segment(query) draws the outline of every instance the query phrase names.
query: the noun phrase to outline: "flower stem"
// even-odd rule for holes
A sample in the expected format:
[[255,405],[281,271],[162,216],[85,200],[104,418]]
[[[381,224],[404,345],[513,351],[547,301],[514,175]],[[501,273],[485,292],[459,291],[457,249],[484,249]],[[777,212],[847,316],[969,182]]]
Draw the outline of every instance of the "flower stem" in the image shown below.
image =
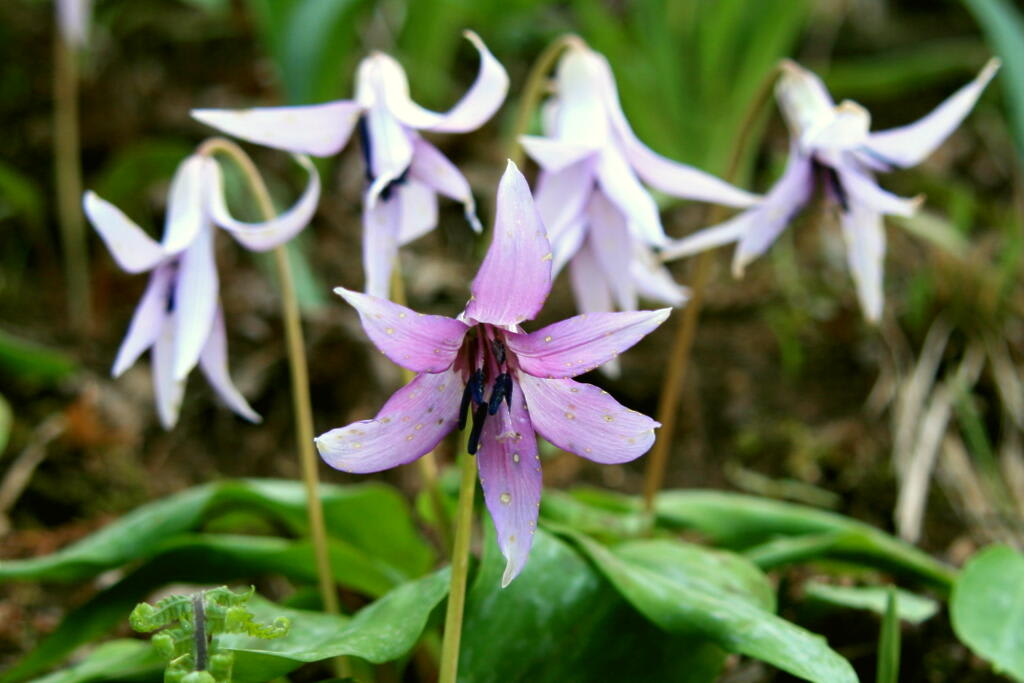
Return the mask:
[[458,505],[455,522],[454,544],[452,557],[450,589],[448,599],[440,661],[439,683],[456,683],[469,563],[469,554],[476,483],[476,457],[464,453],[461,457],[461,478]]
[[523,162],[523,152],[518,138],[528,130],[532,112],[537,106],[544,93],[545,81],[547,75],[564,49],[573,45],[583,45],[584,41],[576,34],[564,34],[548,45],[534,62],[528,75],[516,112],[511,138],[508,143],[508,157],[519,167]]
[[[649,523],[653,526],[655,496],[663,484],[678,415],[681,390],[686,378],[693,346],[697,331],[706,288],[710,279],[713,262],[713,252],[705,251],[698,255],[695,265],[691,299],[687,303],[677,325],[659,398],[658,420],[662,425],[646,464],[644,487],[644,507]],[[764,106],[768,101],[778,69],[771,69],[765,74],[745,113],[730,153],[723,179],[733,183],[738,172],[744,147]],[[709,212],[708,225],[715,225],[724,218],[724,208],[716,204]]]
[[[292,271],[285,244],[274,248],[274,256],[280,282],[283,314],[291,377],[293,404],[296,422],[296,437],[303,480],[306,491],[308,516],[313,544],[320,594],[326,613],[340,614],[327,545],[327,538],[322,505],[319,495],[318,460],[314,450],[314,437],[307,364],[299,308]],[[221,152],[230,157],[242,171],[266,221],[273,219],[276,213],[267,187],[254,163],[238,145],[223,138],[212,138],[201,145],[198,153],[210,155]],[[351,676],[351,666],[346,658],[338,658],[339,677]]]
[[54,148],[56,172],[56,188],[58,216],[61,232],[69,318],[74,328],[80,331],[88,328],[91,320],[91,305],[89,284],[88,253],[81,206],[82,188],[78,110],[78,53],[76,47],[65,41],[57,30],[54,46]]
[[[430,451],[416,461],[423,487],[427,493],[435,519],[435,529],[444,552],[451,556],[452,550],[452,541],[449,526],[449,520],[444,505],[438,478],[438,466],[434,451]],[[407,302],[403,280],[397,261],[392,274],[391,284],[392,300],[397,304],[406,306]],[[414,378],[415,373],[402,367],[403,382],[408,383]]]

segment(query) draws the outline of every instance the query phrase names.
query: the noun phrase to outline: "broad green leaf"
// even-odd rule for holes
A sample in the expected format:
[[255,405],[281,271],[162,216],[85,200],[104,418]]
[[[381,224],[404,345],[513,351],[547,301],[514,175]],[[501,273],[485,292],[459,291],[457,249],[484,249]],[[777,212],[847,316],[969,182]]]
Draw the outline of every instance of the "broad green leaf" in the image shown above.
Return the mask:
[[965,0],[965,4],[979,22],[991,45],[1003,61],[1004,72],[999,78],[1006,93],[1010,111],[1011,123],[1020,154],[1024,157],[1024,15],[1019,6],[1007,0]]
[[807,599],[837,607],[868,610],[883,616],[887,613],[887,606],[890,594],[895,598],[898,617],[911,623],[918,624],[929,619],[939,611],[939,604],[935,600],[893,587],[871,586],[840,586],[814,581],[809,581],[804,584],[804,594]]
[[991,546],[979,552],[969,560],[954,586],[950,603],[951,622],[956,635],[978,655],[992,663],[995,670],[1024,682],[1024,555],[1006,546]]
[[102,681],[160,681],[165,666],[148,642],[140,640],[122,639],[107,642],[100,645],[83,660],[73,666],[36,679],[35,683],[90,683]]
[[877,673],[876,678],[877,683],[898,683],[900,655],[900,643],[901,639],[900,622],[897,610],[897,597],[894,589],[890,586],[887,593],[883,620],[879,640]]
[[[299,482],[268,479],[230,480],[199,486],[140,507],[92,535],[53,554],[33,559],[0,561],[0,579],[76,581],[122,565],[128,561],[149,556],[177,535],[200,528],[202,522],[215,514],[233,509],[254,509],[282,522],[297,534],[304,533],[307,526],[304,489]],[[321,497],[329,533],[369,556],[388,564],[403,578],[411,578],[427,571],[433,563],[433,553],[412,522],[408,505],[398,492],[385,485],[372,483],[353,486],[320,485]]]
[[67,377],[77,370],[76,364],[63,353],[17,337],[0,329],[0,370],[12,377],[31,382],[46,383],[54,383]]
[[278,616],[289,617],[292,625],[288,635],[280,639],[268,641],[254,639],[247,636],[223,636],[221,643],[235,651],[234,680],[238,683],[259,682],[283,675],[306,663],[343,656],[355,656],[374,663],[392,661],[406,655],[417,642],[433,610],[448,594],[449,570],[445,569],[400,586],[350,618],[286,608],[257,598],[250,603],[251,610],[258,619],[268,620]]
[[713,640],[726,650],[759,659],[801,678],[818,683],[846,683],[858,680],[850,664],[827,645],[825,639],[777,616],[754,603],[751,597],[733,594],[720,582],[713,582],[682,571],[666,572],[663,565],[653,568],[654,562],[642,564],[630,559],[629,543],[625,549],[610,549],[573,530],[566,533],[590,557],[620,593],[651,621],[670,633],[697,635]]
[[704,639],[662,633],[623,600],[592,565],[571,546],[540,528],[536,533],[530,557],[522,573],[506,588],[499,588],[505,562],[495,541],[493,527],[489,524],[487,540],[479,569],[468,594],[459,667],[459,680],[474,683],[529,681],[536,683],[593,680],[658,680],[703,683],[716,680],[724,660],[724,652]]

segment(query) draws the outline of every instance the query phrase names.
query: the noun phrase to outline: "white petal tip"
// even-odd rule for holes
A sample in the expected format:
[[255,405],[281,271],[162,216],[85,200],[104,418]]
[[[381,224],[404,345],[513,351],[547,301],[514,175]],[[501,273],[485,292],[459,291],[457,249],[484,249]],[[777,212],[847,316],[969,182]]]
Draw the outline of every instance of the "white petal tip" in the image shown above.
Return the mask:
[[997,57],[992,57],[987,61],[978,77],[979,80],[986,82],[991,79],[1002,66],[1002,60]]
[[473,231],[478,234],[482,234],[483,228],[481,222],[477,216],[475,210],[475,205],[467,205],[465,213],[465,217]]

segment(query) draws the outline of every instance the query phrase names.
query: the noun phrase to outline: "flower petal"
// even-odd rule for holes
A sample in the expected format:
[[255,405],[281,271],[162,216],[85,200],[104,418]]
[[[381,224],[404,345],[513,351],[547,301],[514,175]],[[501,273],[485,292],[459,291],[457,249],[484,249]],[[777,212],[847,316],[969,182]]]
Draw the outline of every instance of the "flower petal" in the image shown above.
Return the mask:
[[431,450],[457,425],[459,404],[465,385],[458,373],[451,369],[437,374],[421,373],[391,397],[374,419],[356,422],[342,428],[336,428],[316,438],[316,445],[321,456],[330,466],[343,471],[355,473],[376,472],[413,461]]
[[497,415],[488,418],[484,425],[477,454],[480,479],[487,507],[496,529],[499,547],[508,562],[500,584],[505,587],[518,575],[526,563],[535,533],[542,489],[542,476],[535,434],[521,389],[514,383],[510,411],[502,406]]
[[152,363],[155,396],[158,416],[164,429],[169,430],[177,423],[187,378],[176,378],[174,374],[174,366],[176,323],[175,315],[165,316],[162,328],[156,338],[153,346]]
[[663,246],[667,241],[661,222],[658,208],[653,198],[641,184],[619,151],[613,148],[604,148],[601,153],[596,166],[596,174],[600,187],[608,198],[626,216],[630,230],[636,237],[653,246]]
[[468,182],[456,166],[435,147],[416,135],[413,139],[413,157],[409,169],[410,178],[418,180],[439,193],[463,204],[466,217],[472,229],[479,234],[483,230],[475,210],[475,201]]
[[553,256],[552,265],[552,280],[578,251],[583,243],[586,235],[586,220],[583,215],[579,215],[567,224],[556,234],[551,237],[551,244]]
[[558,62],[555,84],[557,108],[549,110],[554,113],[546,127],[550,126],[548,132],[562,141],[600,148],[606,146],[610,132],[609,121],[602,98],[600,78],[597,61],[601,58],[580,41],[564,51]]
[[162,246],[168,255],[180,253],[192,243],[196,236],[207,224],[207,214],[204,202],[205,158],[194,154],[188,157],[177,167],[169,188]]
[[747,230],[751,227],[751,216],[756,215],[757,209],[753,208],[741,213],[726,221],[717,225],[702,229],[680,239],[671,241],[668,246],[659,251],[662,261],[670,261],[685,257],[724,245],[739,241]]
[[975,79],[961,88],[926,116],[911,124],[871,134],[865,148],[893,165],[908,167],[918,164],[935,150],[959,125],[974,106],[984,89],[1000,68],[1000,61],[994,58],[989,60]]
[[634,250],[634,244],[624,218],[615,206],[611,204],[601,192],[594,192],[588,205],[588,214],[590,225],[587,238],[592,247],[594,255],[614,296],[619,309],[629,311],[637,309],[637,296],[630,270],[630,264]]
[[517,376],[525,396],[534,428],[549,441],[562,449],[603,464],[611,464],[628,462],[644,454],[654,442],[654,429],[660,425],[649,417],[625,408],[607,393],[595,386],[576,382],[570,379],[542,379],[520,372]]
[[834,116],[834,103],[827,89],[818,76],[791,60],[785,59],[780,65],[781,74],[776,86],[775,93],[780,107],[794,138],[800,140],[807,131],[828,123]]
[[134,364],[140,355],[154,344],[164,326],[176,265],[160,265],[152,272],[146,289],[134,313],[127,333],[118,351],[112,370],[112,377],[118,377]]
[[599,149],[592,144],[567,142],[551,138],[525,135],[519,138],[519,142],[530,157],[545,171],[557,172],[582,161],[594,155]]
[[215,109],[196,109],[191,112],[193,118],[220,131],[249,142],[287,151],[323,157],[335,155],[345,146],[362,112],[362,107],[355,101],[343,100],[314,105],[279,107],[267,107],[237,110]]
[[309,173],[309,180],[303,194],[291,208],[270,220],[259,223],[249,223],[237,220],[231,215],[226,203],[222,173],[216,161],[212,159],[206,159],[206,170],[209,187],[208,201],[213,222],[226,230],[241,244],[249,250],[261,252],[270,250],[288,241],[308,225],[316,211],[319,200],[321,188],[319,175],[311,160],[302,154],[292,156]]
[[584,240],[570,262],[570,279],[577,308],[582,313],[607,312],[613,310],[611,292],[589,240]]
[[[553,246],[561,237],[563,231],[583,214],[588,199],[595,184],[593,166],[590,160],[584,160],[558,171],[543,171],[539,174],[535,196],[537,209],[546,228]],[[562,264],[554,267],[556,273]]]
[[339,287],[333,290],[357,310],[364,329],[376,347],[395,363],[415,372],[438,373],[452,366],[469,326],[460,321],[443,316],[421,314],[385,299],[359,293]]
[[180,257],[174,292],[175,325],[174,376],[181,380],[195,367],[212,328],[219,301],[219,286],[215,258],[212,225],[200,231],[196,240]]
[[413,145],[411,134],[384,105],[378,103],[371,107],[366,114],[367,129],[369,138],[369,162],[373,180],[367,192],[366,203],[371,206],[384,194],[389,186],[405,174],[413,159]]
[[231,410],[248,421],[255,423],[261,422],[261,416],[254,411],[232,381],[228,369],[227,341],[222,309],[217,305],[212,327],[202,351],[199,361],[200,366],[210,385]]
[[867,141],[871,120],[869,112],[860,105],[847,99],[834,109],[833,118],[805,131],[800,140],[801,148],[805,150],[815,149],[822,150],[848,150],[858,147]]
[[849,210],[841,215],[841,224],[847,247],[848,264],[856,286],[859,299],[866,318],[873,323],[879,322],[884,304],[883,283],[883,266],[885,250],[885,234],[881,214],[872,208],[859,202],[851,202]]
[[161,246],[114,205],[101,198],[92,191],[88,191],[84,194],[83,203],[84,212],[110,250],[114,259],[123,270],[132,273],[144,272],[153,268],[164,259],[166,255]]
[[394,197],[389,200],[378,202],[371,206],[368,202],[364,202],[363,217],[363,263],[365,274],[365,290],[368,294],[384,299],[389,298],[391,282],[391,274],[398,256],[398,234],[401,223],[401,203]]
[[[443,133],[463,133],[477,129],[492,117],[502,104],[508,91],[509,79],[504,68],[487,48],[477,34],[471,31],[465,31],[463,36],[472,43],[480,55],[480,67],[475,82],[454,107],[444,114],[425,109],[411,100],[408,93],[408,87],[390,88],[387,92],[388,105],[401,122],[409,127]],[[406,78],[402,72],[402,82]]]
[[880,213],[904,216],[912,216],[923,201],[923,194],[913,198],[904,198],[893,194],[881,188],[870,174],[850,164],[841,164],[835,168],[842,186],[849,197],[850,204],[860,203]]
[[633,258],[630,263],[630,273],[637,290],[642,297],[660,302],[674,307],[683,306],[690,296],[690,290],[676,282],[667,268],[662,265],[651,251],[641,245],[635,245]]
[[471,286],[472,295],[464,314],[474,320],[501,326],[515,325],[525,320],[534,318],[542,307],[551,288],[551,261],[553,257],[543,224],[537,211],[527,181],[510,160],[499,184],[496,203],[496,216],[493,241]]
[[433,189],[418,181],[409,180],[395,188],[396,199],[400,204],[400,225],[398,235],[398,242],[400,246],[407,244],[433,230],[438,225],[438,205],[437,196]]

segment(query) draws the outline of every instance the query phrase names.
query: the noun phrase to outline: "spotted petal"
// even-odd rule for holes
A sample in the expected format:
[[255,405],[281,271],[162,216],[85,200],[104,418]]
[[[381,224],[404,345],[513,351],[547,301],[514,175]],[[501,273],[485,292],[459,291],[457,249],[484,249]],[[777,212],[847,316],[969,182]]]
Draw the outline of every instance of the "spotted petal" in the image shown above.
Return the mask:
[[440,372],[452,366],[468,327],[460,321],[442,316],[421,314],[387,300],[338,287],[334,291],[357,310],[364,329],[377,348],[395,363],[415,372]]
[[672,309],[666,308],[655,311],[637,311],[582,314],[547,326],[529,334],[506,333],[507,345],[517,356],[520,369],[536,377],[547,378],[560,378],[573,377],[598,367],[634,345],[666,320]]
[[925,117],[909,125],[872,133],[865,147],[883,160],[897,166],[906,167],[918,164],[933,152],[959,125],[974,106],[984,89],[999,69],[1001,62],[994,58],[989,60],[975,79],[952,95]]
[[161,265],[156,268],[151,275],[146,289],[134,313],[127,333],[118,351],[112,371],[112,377],[118,377],[134,364],[140,355],[152,346],[163,329],[176,266],[172,265]]
[[356,422],[342,428],[336,428],[316,438],[316,445],[321,456],[330,466],[343,471],[355,473],[377,472],[411,462],[433,449],[457,424],[459,402],[465,384],[457,373],[450,370],[435,374],[422,373],[396,392],[383,407],[374,419]]
[[144,272],[153,268],[166,256],[160,244],[151,238],[119,209],[91,191],[86,191],[83,200],[83,207],[86,215],[110,250],[114,259],[123,270],[132,273]]
[[282,150],[323,157],[335,155],[345,146],[362,112],[362,107],[355,101],[336,101],[327,103],[302,106],[256,108],[239,110],[211,109],[196,109],[191,112],[194,119],[223,132],[246,141]]
[[234,412],[250,422],[257,423],[261,422],[261,416],[254,411],[232,381],[228,369],[227,341],[223,313],[218,304],[212,327],[202,351],[199,361],[201,369],[212,387],[229,408]]
[[512,409],[500,408],[498,414],[488,418],[484,425],[477,454],[480,478],[486,504],[496,528],[499,546],[507,562],[501,583],[504,588],[519,574],[527,560],[535,532],[542,489],[542,477],[536,439],[522,391],[513,383]]
[[570,379],[540,379],[520,371],[517,376],[525,396],[534,428],[546,439],[562,449],[603,464],[614,464],[630,461],[644,454],[654,442],[654,429],[660,425],[649,417],[625,408],[607,393],[595,386],[576,382]]
[[541,219],[537,212],[528,184],[511,160],[498,186],[495,224],[493,241],[471,286],[472,297],[467,305],[465,313],[470,319],[501,326],[515,325],[536,316],[544,304],[551,287],[551,248]]

